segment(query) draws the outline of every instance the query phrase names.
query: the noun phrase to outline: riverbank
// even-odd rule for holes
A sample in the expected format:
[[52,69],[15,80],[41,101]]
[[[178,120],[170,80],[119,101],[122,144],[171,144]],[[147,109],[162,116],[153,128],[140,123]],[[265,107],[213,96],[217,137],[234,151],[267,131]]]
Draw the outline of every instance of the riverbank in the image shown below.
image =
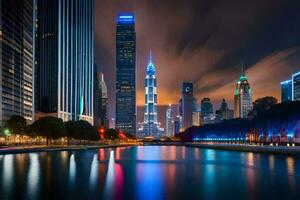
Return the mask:
[[28,146],[10,147],[6,147],[0,148],[0,155],[3,154],[14,154],[23,153],[42,152],[63,151],[67,151],[84,150],[90,149],[107,148],[126,147],[131,146],[135,146],[132,144],[104,144],[102,145],[81,145],[61,146]]
[[233,144],[210,144],[192,143],[185,143],[185,146],[192,147],[221,150],[240,151],[257,153],[272,154],[286,155],[295,156],[300,156],[300,146],[290,147],[292,146],[267,146],[253,145]]

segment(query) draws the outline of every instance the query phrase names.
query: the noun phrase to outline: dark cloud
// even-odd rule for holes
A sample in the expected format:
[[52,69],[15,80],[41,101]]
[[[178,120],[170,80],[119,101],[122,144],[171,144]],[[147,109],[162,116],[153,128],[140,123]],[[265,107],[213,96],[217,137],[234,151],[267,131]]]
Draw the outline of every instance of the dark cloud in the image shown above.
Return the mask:
[[[136,13],[137,51],[137,72],[138,104],[143,104],[144,76],[149,48],[153,51],[158,75],[158,98],[159,104],[178,103],[182,81],[194,81],[196,94],[199,99],[207,95],[217,103],[224,97],[232,101],[235,80],[239,77],[241,60],[244,60],[250,82],[253,88],[255,98],[264,95],[273,95],[279,98],[279,82],[289,77],[289,74],[300,68],[299,48],[300,42],[300,6],[298,0],[178,0],[135,0],[130,1],[122,0],[95,0],[95,59],[100,68],[105,74],[109,92],[110,117],[114,116],[115,91],[114,87],[115,77],[115,19],[118,12],[124,12],[128,11]],[[159,114],[164,117],[164,112]],[[269,75],[275,73],[274,77]]]

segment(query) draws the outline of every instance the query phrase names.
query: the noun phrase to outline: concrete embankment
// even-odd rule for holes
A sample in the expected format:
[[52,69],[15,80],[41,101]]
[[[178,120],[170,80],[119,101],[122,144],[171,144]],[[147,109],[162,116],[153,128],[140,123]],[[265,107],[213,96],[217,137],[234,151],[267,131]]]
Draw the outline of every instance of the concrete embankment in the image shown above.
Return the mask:
[[291,147],[285,146],[267,146],[251,145],[231,144],[209,144],[191,143],[185,143],[185,146],[196,147],[201,148],[221,150],[240,151],[257,153],[276,154],[287,155],[296,156],[300,156],[300,146]]
[[61,151],[65,151],[84,150],[92,149],[105,148],[112,148],[121,147],[134,146],[130,144],[104,144],[102,145],[84,145],[64,146],[35,146],[29,147],[31,146],[21,147],[14,147],[0,148],[0,155],[3,154],[14,154],[23,153],[40,152],[44,152]]

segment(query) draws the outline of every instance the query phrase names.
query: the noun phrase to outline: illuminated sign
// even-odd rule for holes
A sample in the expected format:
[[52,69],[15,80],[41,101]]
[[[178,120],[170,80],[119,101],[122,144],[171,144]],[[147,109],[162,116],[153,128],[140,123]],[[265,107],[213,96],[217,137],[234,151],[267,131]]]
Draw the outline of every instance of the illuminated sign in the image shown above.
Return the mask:
[[135,19],[135,18],[134,14],[120,14],[119,13],[117,22],[120,23],[134,23]]

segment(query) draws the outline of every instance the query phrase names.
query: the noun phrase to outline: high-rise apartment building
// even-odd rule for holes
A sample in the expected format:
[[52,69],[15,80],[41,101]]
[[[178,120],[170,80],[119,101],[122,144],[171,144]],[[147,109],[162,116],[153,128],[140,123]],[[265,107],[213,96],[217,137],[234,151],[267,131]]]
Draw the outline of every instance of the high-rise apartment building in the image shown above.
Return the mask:
[[35,47],[35,36],[36,4],[35,0],[2,0],[0,3],[0,67],[1,71],[0,76],[0,126],[4,125],[11,115],[17,115],[24,116],[28,122],[32,122],[34,119],[34,79]]

